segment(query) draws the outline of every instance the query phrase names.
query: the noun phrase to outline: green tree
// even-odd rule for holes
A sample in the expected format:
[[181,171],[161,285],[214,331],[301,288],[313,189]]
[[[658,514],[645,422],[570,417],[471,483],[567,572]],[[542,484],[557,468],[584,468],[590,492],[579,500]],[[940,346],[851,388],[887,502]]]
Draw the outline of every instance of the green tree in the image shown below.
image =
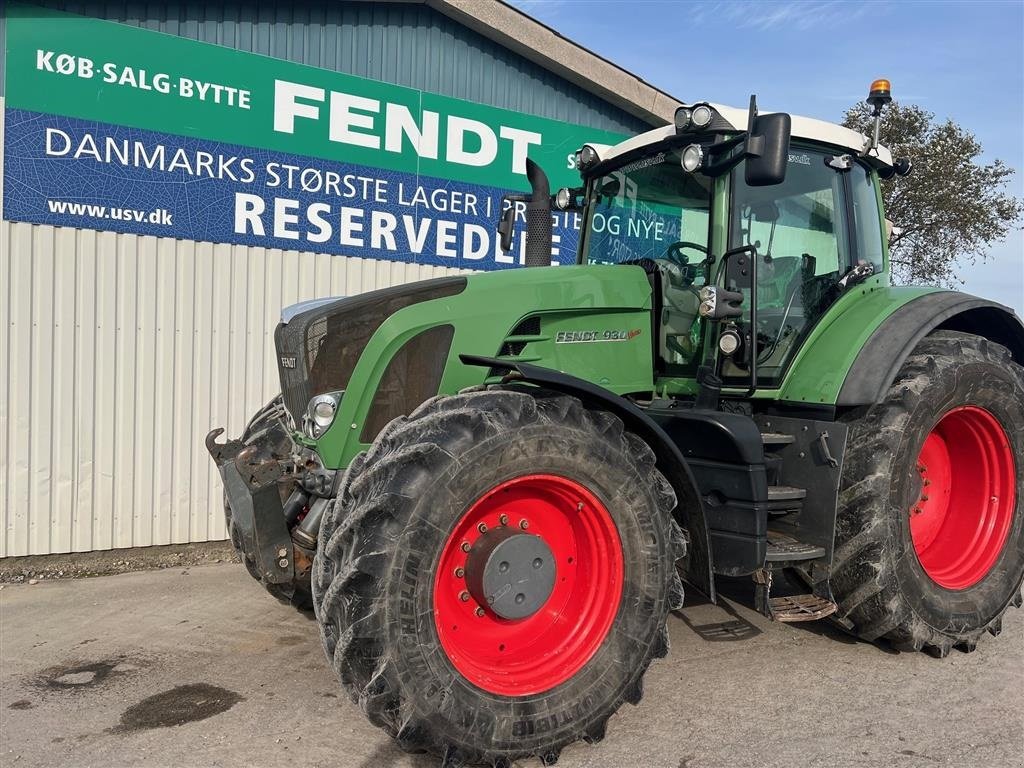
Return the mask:
[[[936,122],[934,114],[914,105],[903,105],[893,102],[883,111],[879,141],[891,150],[894,158],[908,157],[914,166],[911,174],[881,182],[887,217],[896,227],[890,239],[890,252],[894,282],[923,283],[951,286],[959,282],[957,268],[985,258],[989,245],[1003,239],[1010,230],[1020,226],[1024,212],[1024,203],[1007,190],[1014,170],[998,159],[986,165],[980,160],[982,146],[971,132],[950,120]],[[842,123],[869,136],[872,129],[871,107],[861,102],[847,111]]]

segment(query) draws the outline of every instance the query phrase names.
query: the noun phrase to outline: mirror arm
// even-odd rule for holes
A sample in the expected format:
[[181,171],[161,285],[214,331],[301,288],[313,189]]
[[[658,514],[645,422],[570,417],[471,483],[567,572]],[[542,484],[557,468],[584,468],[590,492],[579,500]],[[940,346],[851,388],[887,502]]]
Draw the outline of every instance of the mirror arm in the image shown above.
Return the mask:
[[715,155],[723,155],[719,159],[711,160],[702,171],[706,176],[714,178],[730,171],[744,159],[752,157],[761,157],[764,151],[765,143],[765,137],[760,135],[751,135],[745,132],[729,140],[716,145],[712,145],[708,150]]

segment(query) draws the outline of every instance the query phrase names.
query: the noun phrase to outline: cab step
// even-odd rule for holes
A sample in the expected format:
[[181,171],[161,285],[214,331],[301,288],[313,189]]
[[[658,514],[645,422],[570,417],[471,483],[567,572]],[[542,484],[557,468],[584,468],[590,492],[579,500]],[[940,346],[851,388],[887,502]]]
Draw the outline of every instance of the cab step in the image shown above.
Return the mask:
[[790,562],[813,560],[824,557],[826,553],[825,548],[798,541],[791,537],[776,531],[768,531],[768,540],[766,556],[766,563]]
[[806,498],[807,493],[806,489],[797,487],[780,485],[772,485],[768,487],[768,502],[801,501]]
[[768,432],[761,432],[762,443],[766,447],[779,447],[792,444],[797,440],[794,435],[784,433]]
[[776,597],[768,599],[770,616],[773,620],[786,623],[790,623],[819,620],[835,613],[838,607],[836,603],[813,594]]
[[838,605],[831,599],[831,593],[826,589],[827,597],[817,594],[807,594],[770,597],[773,580],[773,572],[766,567],[755,572],[753,576],[755,587],[755,607],[758,612],[774,621],[789,623],[820,620],[837,612]]

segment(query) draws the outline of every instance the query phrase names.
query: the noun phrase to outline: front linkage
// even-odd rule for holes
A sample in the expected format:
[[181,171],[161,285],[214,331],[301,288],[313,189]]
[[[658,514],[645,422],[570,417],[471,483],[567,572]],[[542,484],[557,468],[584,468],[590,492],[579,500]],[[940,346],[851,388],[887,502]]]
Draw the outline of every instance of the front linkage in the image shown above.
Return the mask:
[[225,431],[221,428],[213,429],[205,438],[205,444],[221,475],[225,491],[225,515],[230,538],[251,575],[262,583],[269,592],[279,599],[305,609],[311,608],[309,582],[318,529],[324,508],[333,492],[335,472],[323,469],[315,453],[294,442],[280,399],[276,398],[254,417],[240,439],[218,443],[217,438]]

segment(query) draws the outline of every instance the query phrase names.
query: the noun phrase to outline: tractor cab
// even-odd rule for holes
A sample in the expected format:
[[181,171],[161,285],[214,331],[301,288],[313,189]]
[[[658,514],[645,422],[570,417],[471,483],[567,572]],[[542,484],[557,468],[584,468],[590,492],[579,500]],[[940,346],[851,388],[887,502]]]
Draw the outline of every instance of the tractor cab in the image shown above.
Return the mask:
[[[750,396],[761,390],[778,390],[810,331],[845,291],[871,277],[884,285],[887,265],[882,213],[877,183],[878,173],[892,173],[891,155],[882,146],[866,146],[861,135],[828,123],[776,113],[759,116],[753,99],[748,113],[706,104],[679,107],[674,125],[649,132],[615,147],[584,146],[577,157],[584,185],[555,195],[555,207],[583,209],[578,264],[639,265],[650,274],[655,301],[656,369],[659,390],[671,395],[694,394],[701,367],[713,386]],[[747,131],[737,132],[739,116],[746,117]]]

